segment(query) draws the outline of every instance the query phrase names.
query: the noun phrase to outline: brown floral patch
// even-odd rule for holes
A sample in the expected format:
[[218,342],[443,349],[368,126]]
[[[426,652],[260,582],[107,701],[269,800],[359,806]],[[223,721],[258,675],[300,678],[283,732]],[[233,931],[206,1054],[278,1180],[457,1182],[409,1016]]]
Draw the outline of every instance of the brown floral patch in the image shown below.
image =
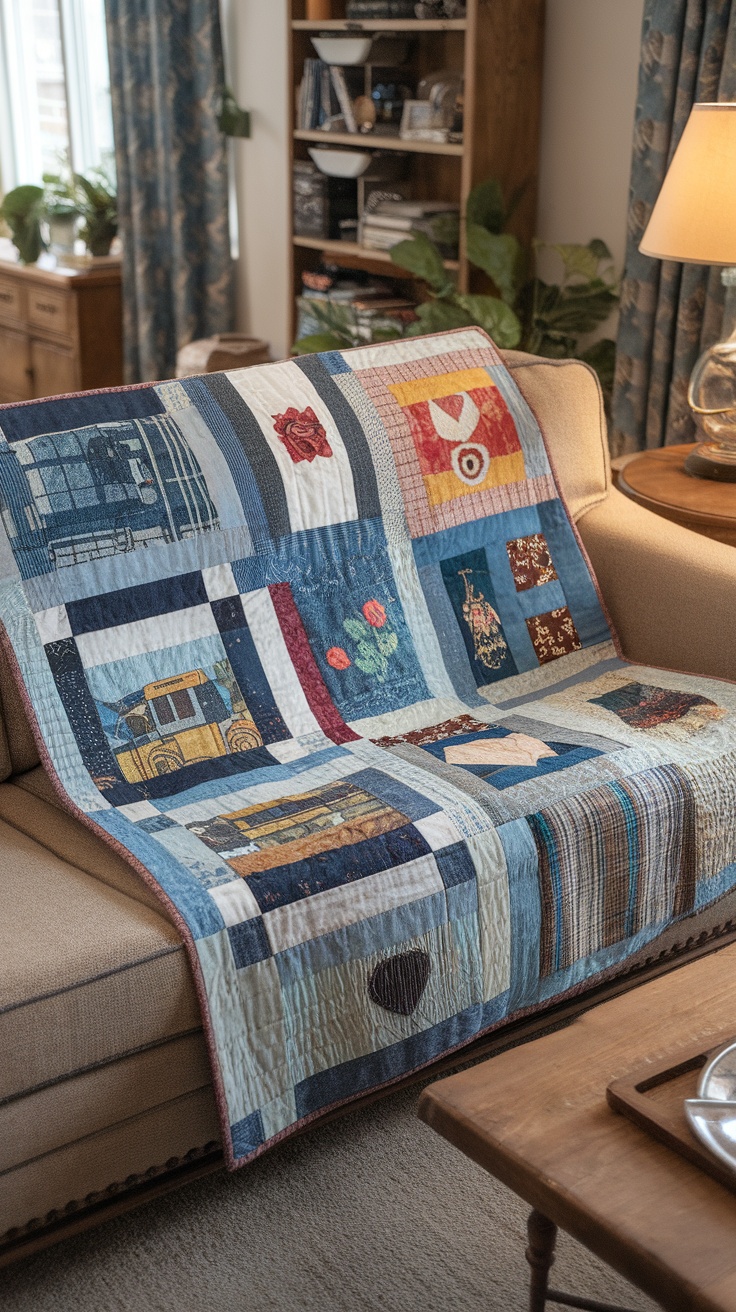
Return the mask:
[[552,562],[547,542],[543,534],[535,534],[508,541],[506,547],[517,591],[524,591],[557,579],[558,575]]
[[540,665],[551,661],[571,652],[581,649],[582,645],[576,628],[568,607],[564,606],[526,620],[529,633]]
[[479,721],[468,715],[462,715],[446,721],[402,734],[393,736],[387,736],[373,740],[376,745],[387,748],[393,746],[406,743],[420,747],[430,743],[435,743],[460,734],[477,733],[488,729],[490,725]]

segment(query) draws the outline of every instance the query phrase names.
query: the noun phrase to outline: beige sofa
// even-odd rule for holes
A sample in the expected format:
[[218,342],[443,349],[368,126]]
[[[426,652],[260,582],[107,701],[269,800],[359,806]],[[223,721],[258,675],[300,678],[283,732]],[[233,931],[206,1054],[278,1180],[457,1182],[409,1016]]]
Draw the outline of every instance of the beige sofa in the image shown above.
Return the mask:
[[[2,906],[0,921],[0,1237],[0,1261],[9,1259],[219,1163],[218,1124],[198,1006],[182,942],[150,892],[120,858],[60,810],[43,769],[9,672],[0,668],[0,822]],[[511,352],[506,357],[519,386],[540,420],[561,484],[628,656],[647,663],[736,679],[736,552],[649,514],[612,489],[600,395],[594,374],[578,362],[546,362]],[[702,918],[673,930],[648,953],[682,948],[693,935],[721,934],[736,916],[736,896],[730,895]]]

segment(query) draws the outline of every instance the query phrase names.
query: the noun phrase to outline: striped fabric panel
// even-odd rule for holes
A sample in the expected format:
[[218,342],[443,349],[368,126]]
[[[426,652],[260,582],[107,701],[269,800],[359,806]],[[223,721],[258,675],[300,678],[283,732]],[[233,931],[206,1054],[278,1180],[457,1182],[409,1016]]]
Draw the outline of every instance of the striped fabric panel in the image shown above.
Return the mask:
[[695,892],[695,802],[692,787],[685,773],[675,765],[664,765],[567,800],[527,817],[537,847],[542,916],[540,951],[540,973],[546,976],[638,932],[642,927],[684,914],[693,908]]

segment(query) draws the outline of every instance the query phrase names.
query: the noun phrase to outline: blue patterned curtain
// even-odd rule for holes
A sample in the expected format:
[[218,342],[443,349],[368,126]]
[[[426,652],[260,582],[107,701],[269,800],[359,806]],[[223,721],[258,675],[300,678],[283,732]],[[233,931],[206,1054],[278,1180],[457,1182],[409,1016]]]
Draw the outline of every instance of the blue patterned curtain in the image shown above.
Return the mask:
[[107,26],[119,196],[119,218],[123,247],[123,291],[126,382],[167,378],[174,374],[177,349],[188,341],[232,328],[233,268],[230,254],[226,144],[215,119],[224,79],[218,0],[106,0]]
[[613,401],[612,454],[695,440],[694,426],[686,404],[689,375],[701,351],[720,337],[723,314],[723,297],[719,269],[651,259],[639,253],[637,248],[693,103],[736,99],[736,0],[645,0],[628,217],[628,242],[622,292]]

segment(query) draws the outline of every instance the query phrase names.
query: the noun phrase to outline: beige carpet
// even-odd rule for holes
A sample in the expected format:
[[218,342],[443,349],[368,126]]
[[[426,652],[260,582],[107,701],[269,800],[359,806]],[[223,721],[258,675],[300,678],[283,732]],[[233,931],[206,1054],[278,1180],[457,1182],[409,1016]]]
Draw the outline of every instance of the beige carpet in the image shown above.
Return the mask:
[[[414,1117],[417,1089],[402,1092],[285,1145],[236,1174],[209,1177],[0,1273],[0,1308],[18,1312],[303,1312],[522,1312],[526,1307],[527,1270],[523,1255],[526,1206]],[[638,1309],[655,1306],[566,1236],[560,1236],[554,1282],[567,1290]]]

